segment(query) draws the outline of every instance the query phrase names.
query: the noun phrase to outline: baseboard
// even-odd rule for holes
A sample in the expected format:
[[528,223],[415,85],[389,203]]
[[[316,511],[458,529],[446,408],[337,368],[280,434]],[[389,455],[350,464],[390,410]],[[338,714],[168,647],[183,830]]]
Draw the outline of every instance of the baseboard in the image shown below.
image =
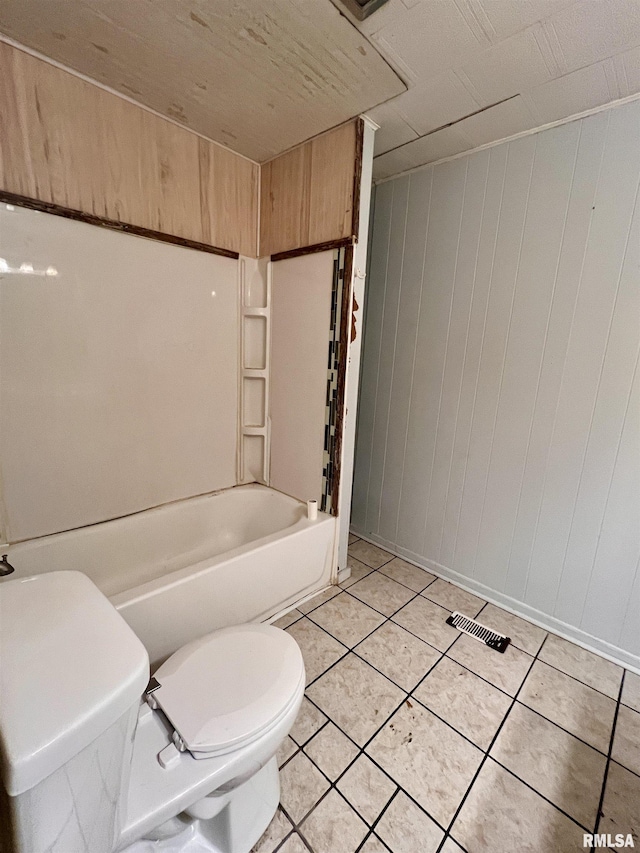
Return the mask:
[[640,657],[577,628],[485,585],[431,560],[427,559],[374,534],[364,534],[352,527],[351,532],[358,537],[380,547],[397,556],[444,579],[453,581],[462,588],[481,597],[487,601],[529,621],[557,635],[640,675]]
[[352,571],[350,567],[346,565],[346,567],[338,571],[337,583],[340,584],[347,580],[351,575]]

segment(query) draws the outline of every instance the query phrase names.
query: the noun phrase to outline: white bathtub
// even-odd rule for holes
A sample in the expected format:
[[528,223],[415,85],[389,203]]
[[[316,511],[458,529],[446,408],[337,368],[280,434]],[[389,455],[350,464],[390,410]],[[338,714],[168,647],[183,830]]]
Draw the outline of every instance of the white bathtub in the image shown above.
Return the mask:
[[159,662],[185,643],[215,629],[242,622],[263,621],[331,582],[336,519],[321,512],[315,521],[307,520],[305,504],[262,485],[251,484],[204,496],[188,499],[118,519],[9,546],[9,559],[17,571],[5,580],[62,569],[83,571],[106,594],[145,644],[153,664]]

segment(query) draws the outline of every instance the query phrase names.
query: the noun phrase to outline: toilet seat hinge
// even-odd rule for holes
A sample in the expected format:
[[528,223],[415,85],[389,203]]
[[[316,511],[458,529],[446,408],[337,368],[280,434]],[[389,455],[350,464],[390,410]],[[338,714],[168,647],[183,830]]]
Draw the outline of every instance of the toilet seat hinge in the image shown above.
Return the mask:
[[186,744],[178,732],[174,730],[172,737],[173,742],[178,750],[181,752],[184,752],[188,749]]
[[153,710],[157,710],[158,704],[153,694],[157,690],[162,686],[155,677],[151,677],[144,693],[144,697],[147,703]]

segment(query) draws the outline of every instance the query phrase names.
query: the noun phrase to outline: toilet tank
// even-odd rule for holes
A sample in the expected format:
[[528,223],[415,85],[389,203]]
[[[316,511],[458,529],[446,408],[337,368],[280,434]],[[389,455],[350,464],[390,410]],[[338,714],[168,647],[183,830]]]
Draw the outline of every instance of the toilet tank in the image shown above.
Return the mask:
[[83,573],[62,571],[0,583],[0,772],[2,779],[0,795],[0,853],[81,853],[112,853],[120,834],[121,810],[126,803],[131,754],[140,698],[149,679],[149,660],[144,646],[98,588]]

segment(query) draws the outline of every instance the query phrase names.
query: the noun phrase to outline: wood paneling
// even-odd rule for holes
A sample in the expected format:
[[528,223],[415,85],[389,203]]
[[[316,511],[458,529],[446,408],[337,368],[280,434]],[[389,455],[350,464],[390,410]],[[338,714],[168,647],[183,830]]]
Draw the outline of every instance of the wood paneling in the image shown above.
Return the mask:
[[151,0],[81,0],[2,0],[0,7],[0,31],[19,42],[135,100],[197,132],[262,163],[406,90],[406,86],[379,52],[328,0],[269,0],[265,4],[251,0]]
[[354,176],[358,169],[357,158],[358,153],[357,138],[360,122],[356,121],[342,126],[331,132],[310,141],[311,155],[311,166],[308,244],[313,244],[356,235],[354,219]]
[[257,241],[257,165],[92,84],[6,44],[0,42],[0,189],[96,215],[255,256]]
[[355,120],[312,140],[262,165],[261,191],[260,254],[264,256],[308,246],[354,236],[354,186],[358,171],[359,139],[362,132],[361,120]]
[[257,233],[260,166],[220,146],[201,138],[199,142],[202,228],[204,241],[225,248],[232,246],[241,254],[251,257],[257,257],[258,243]]
[[355,530],[506,605],[618,657],[640,666],[640,636],[637,631],[640,602],[640,409],[638,405],[640,214],[638,195],[640,180],[640,103],[636,102],[382,184],[376,191],[352,521]]
[[261,166],[260,245],[259,256],[265,256],[300,247],[309,244],[309,225],[311,163],[311,143],[305,144]]

